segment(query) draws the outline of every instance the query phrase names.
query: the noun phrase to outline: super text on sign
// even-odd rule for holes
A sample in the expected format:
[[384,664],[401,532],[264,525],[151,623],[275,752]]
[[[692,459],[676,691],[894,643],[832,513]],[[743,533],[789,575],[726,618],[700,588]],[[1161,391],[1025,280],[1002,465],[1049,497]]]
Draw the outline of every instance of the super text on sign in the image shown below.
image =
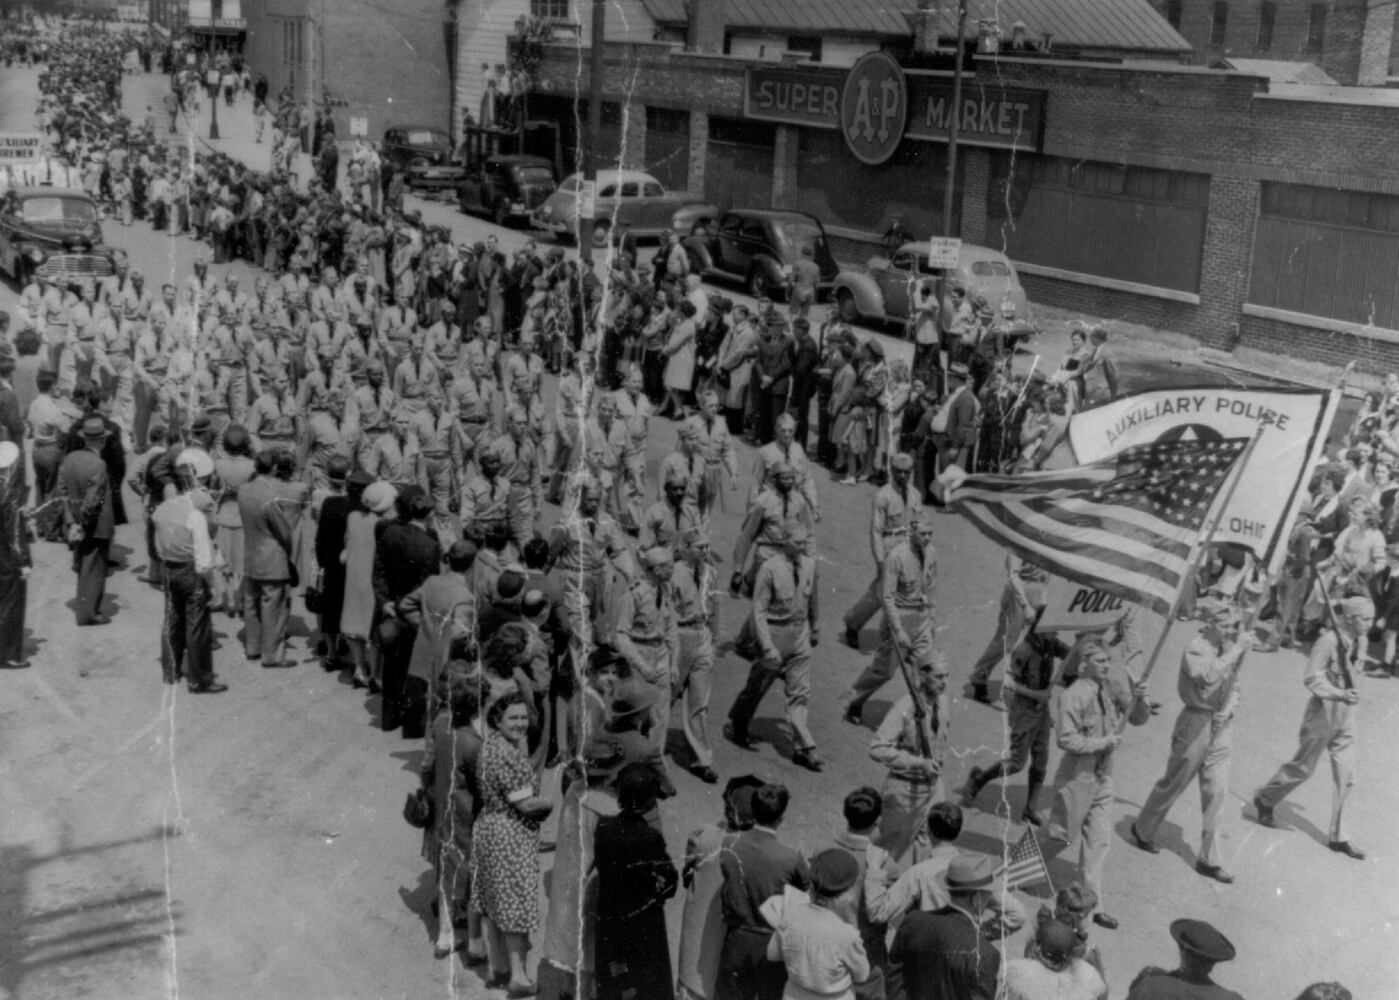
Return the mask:
[[[953,118],[953,81],[945,74],[914,71],[886,72],[867,55],[849,71],[812,67],[750,67],[746,72],[744,113],[747,118],[825,129],[841,129],[856,156],[871,163],[856,147],[856,140],[870,143],[883,130],[890,154],[894,143],[887,138],[901,119],[899,138],[931,142],[948,142]],[[1041,145],[1046,115],[1045,91],[981,85],[965,87],[957,120],[959,144],[1036,151]]]

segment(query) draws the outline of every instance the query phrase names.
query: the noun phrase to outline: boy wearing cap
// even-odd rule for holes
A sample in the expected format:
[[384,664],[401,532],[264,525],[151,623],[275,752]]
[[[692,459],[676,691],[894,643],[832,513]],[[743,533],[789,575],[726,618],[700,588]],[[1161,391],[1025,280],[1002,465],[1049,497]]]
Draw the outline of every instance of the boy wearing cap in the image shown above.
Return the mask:
[[1171,972],[1148,966],[1135,977],[1127,995],[1127,1000],[1242,1000],[1242,996],[1213,982],[1210,975],[1215,965],[1232,960],[1236,954],[1234,946],[1225,936],[1207,922],[1190,919],[1178,919],[1170,924],[1170,933],[1178,945],[1180,956],[1180,968]]
[[855,1000],[854,984],[869,978],[870,964],[854,921],[860,867],[855,857],[840,847],[824,849],[810,864],[811,888],[806,892],[784,885],[782,895],[768,899],[761,910],[775,930],[767,945],[767,959],[784,963],[788,979],[782,1000]]
[[1228,785],[1228,770],[1232,749],[1231,722],[1238,708],[1239,694],[1236,682],[1243,658],[1254,645],[1252,631],[1241,631],[1238,610],[1231,602],[1212,596],[1201,600],[1196,608],[1205,625],[1183,654],[1177,686],[1183,707],[1174,727],[1166,770],[1149,795],[1130,830],[1132,839],[1144,852],[1159,853],[1153,837],[1172,805],[1197,777],[1201,793],[1203,821],[1201,848],[1195,867],[1198,873],[1228,885],[1235,878],[1221,866],[1216,837]]
[[1335,607],[1340,628],[1325,630],[1311,648],[1303,680],[1311,695],[1305,710],[1297,753],[1255,794],[1253,801],[1261,826],[1275,826],[1273,812],[1278,803],[1312,775],[1324,751],[1330,755],[1334,783],[1328,849],[1361,861],[1367,856],[1344,837],[1341,815],[1353,781],[1355,754],[1355,707],[1359,697],[1352,683],[1363,642],[1374,616],[1374,605],[1366,595],[1345,596]]

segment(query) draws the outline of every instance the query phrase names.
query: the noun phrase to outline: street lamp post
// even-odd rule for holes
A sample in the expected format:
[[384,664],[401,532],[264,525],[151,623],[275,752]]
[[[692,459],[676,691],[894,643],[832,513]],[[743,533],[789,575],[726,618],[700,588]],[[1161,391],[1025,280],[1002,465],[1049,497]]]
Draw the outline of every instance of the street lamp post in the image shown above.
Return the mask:
[[209,135],[209,140],[218,140],[220,136],[217,111],[219,94],[221,88],[217,88],[211,101],[211,121]]
[[597,204],[595,188],[598,168],[598,149],[601,133],[601,114],[604,66],[603,61],[603,47],[605,32],[605,11],[604,0],[593,0],[590,37],[590,83],[587,125],[588,129],[584,159],[584,179],[594,182],[594,218],[584,221],[580,216],[578,243],[581,260],[586,264],[592,261],[593,228],[596,224]]
[[963,78],[964,50],[963,38],[967,14],[966,0],[958,0],[952,112],[949,129],[948,156],[944,200],[944,235],[951,237],[957,235],[953,228],[953,214],[955,202],[955,187],[959,122],[961,114],[961,99]]

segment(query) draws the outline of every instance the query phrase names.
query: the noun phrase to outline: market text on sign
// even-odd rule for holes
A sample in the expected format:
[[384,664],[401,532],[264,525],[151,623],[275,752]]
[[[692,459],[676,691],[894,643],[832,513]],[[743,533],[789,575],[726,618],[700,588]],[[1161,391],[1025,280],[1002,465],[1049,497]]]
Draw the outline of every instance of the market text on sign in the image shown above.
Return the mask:
[[[974,98],[963,101],[960,120],[957,124],[959,131],[985,135],[998,135],[1012,137],[1023,132],[1026,127],[1025,118],[1031,107],[1028,103],[993,100],[980,100]],[[927,98],[923,125],[929,128],[946,129],[951,128],[951,102],[946,96],[938,95]]]

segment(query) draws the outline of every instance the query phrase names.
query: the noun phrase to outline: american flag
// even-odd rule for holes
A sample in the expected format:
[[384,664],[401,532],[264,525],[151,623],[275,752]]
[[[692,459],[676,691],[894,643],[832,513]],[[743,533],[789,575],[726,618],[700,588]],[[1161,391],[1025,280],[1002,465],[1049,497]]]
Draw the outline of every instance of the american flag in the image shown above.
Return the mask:
[[1018,843],[1012,848],[1006,863],[995,876],[998,881],[1004,879],[1004,889],[1011,890],[1043,882],[1048,885],[1051,893],[1054,891],[1048,868],[1034,834],[1033,827],[1028,827]]
[[968,475],[951,493],[951,503],[983,534],[1010,549],[1030,563],[1070,580],[1099,589],[1167,615],[1172,610],[1206,517],[1237,458],[1249,444],[1247,438],[1159,442],[1131,447],[1106,460],[1069,469],[1020,475]]

